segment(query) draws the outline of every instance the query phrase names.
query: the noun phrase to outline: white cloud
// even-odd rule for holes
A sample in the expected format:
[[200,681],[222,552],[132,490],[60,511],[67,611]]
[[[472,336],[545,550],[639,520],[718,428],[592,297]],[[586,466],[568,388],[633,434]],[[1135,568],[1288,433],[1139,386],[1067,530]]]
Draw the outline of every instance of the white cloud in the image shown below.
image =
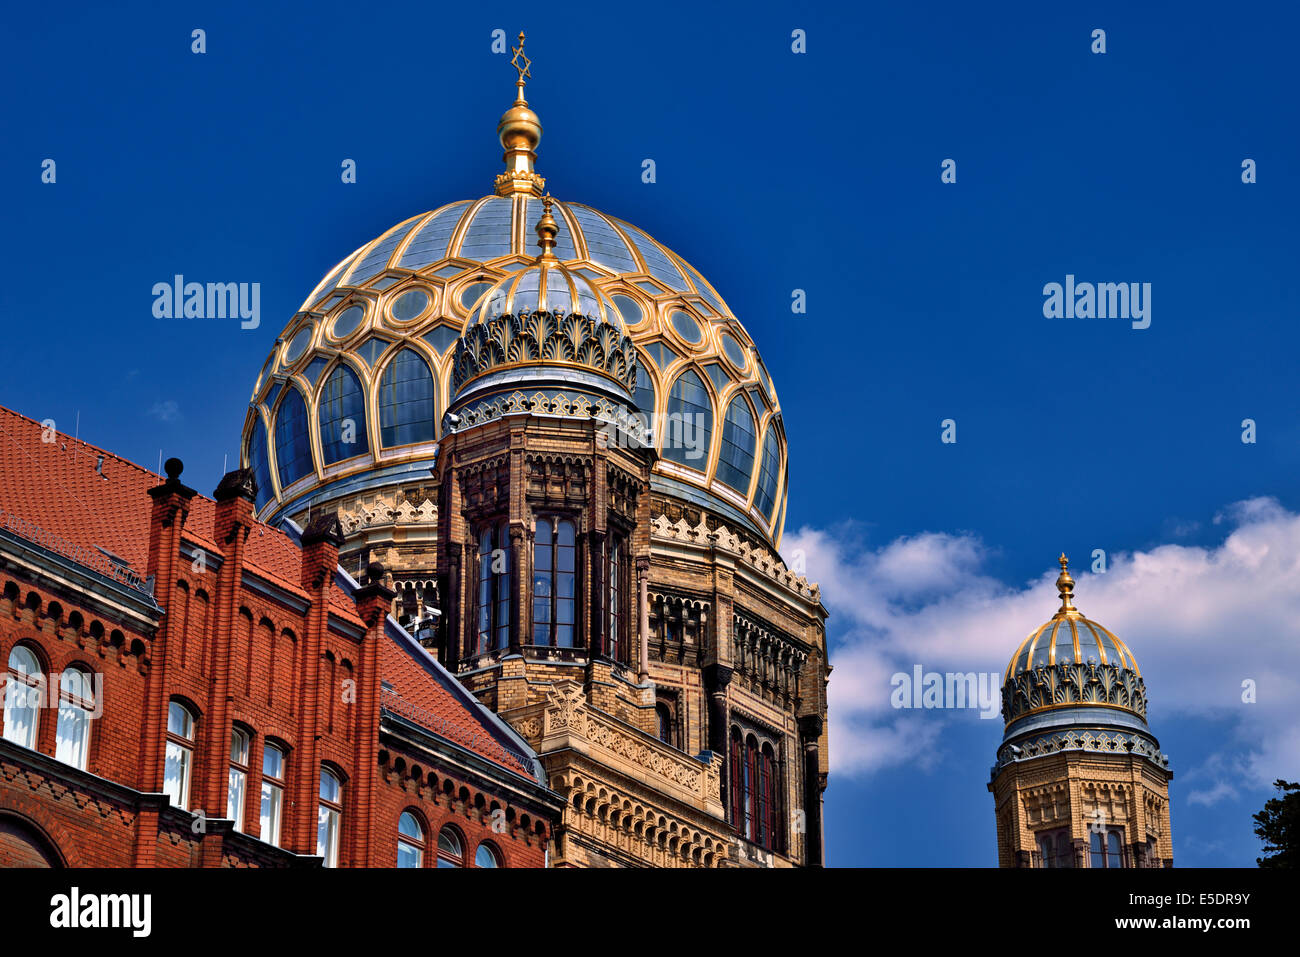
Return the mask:
[[[1184,715],[1221,721],[1223,736],[1182,767],[1190,801],[1208,805],[1234,795],[1239,787],[1267,787],[1276,777],[1294,778],[1300,765],[1300,517],[1269,497],[1233,503],[1213,519],[1225,538],[1215,547],[1166,544],[1143,551],[1110,555],[1107,573],[1091,574],[1085,561],[1072,566],[1078,608],[1122,637],[1134,651],[1147,684],[1153,730]],[[986,572],[991,552],[976,536],[925,532],[871,548],[861,527],[847,526],[834,532],[804,527],[786,537],[784,552],[804,551],[808,577],[819,582],[829,611],[832,673],[830,685],[831,757],[834,772],[861,775],[915,759],[917,747],[932,744],[955,713],[896,711],[889,705],[890,676],[920,663],[928,672],[1002,671],[1022,638],[1052,615],[1058,606],[1054,556],[1045,556],[1043,576],[1020,587],[1009,587]],[[1242,682],[1255,681],[1258,702],[1243,704]]]
[[181,417],[179,406],[176,400],[167,399],[154,403],[147,412],[150,416],[160,421],[168,423],[178,421]]

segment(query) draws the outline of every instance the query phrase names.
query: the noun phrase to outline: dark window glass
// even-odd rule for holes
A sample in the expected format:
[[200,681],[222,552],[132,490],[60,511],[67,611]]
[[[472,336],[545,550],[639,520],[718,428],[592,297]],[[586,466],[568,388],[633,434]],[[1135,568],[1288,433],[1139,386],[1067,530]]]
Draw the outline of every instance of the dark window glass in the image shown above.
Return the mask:
[[415,351],[408,348],[398,353],[387,365],[381,379],[378,398],[382,446],[389,447],[432,441],[434,437],[434,381],[428,365]]
[[275,427],[276,455],[280,484],[282,488],[310,473],[313,467],[307,418],[305,405],[299,392],[290,386],[285,392],[276,417]]
[[328,376],[319,398],[318,413],[323,464],[327,465],[369,452],[365,414],[365,401],[359,380],[353,371],[345,365],[338,365]]
[[638,363],[636,373],[636,386],[634,398],[637,408],[649,423],[654,415],[655,395],[655,389],[649,373]]
[[730,404],[725,418],[717,474],[719,480],[742,495],[748,494],[757,442],[753,417],[743,398],[737,395]]
[[510,614],[509,587],[510,552],[508,535],[504,526],[494,526],[483,529],[479,536],[477,586],[475,595],[476,633],[474,653],[481,654],[508,646]]
[[267,455],[267,436],[265,427],[259,415],[255,421],[247,452],[248,467],[253,471],[257,486],[256,507],[259,509],[271,499],[274,493]]
[[624,615],[623,600],[623,546],[620,540],[612,539],[607,547],[608,559],[606,571],[606,578],[608,598],[608,643],[609,653],[616,661],[627,661],[627,656],[622,625]]
[[663,425],[662,451],[665,458],[703,471],[707,468],[713,425],[712,403],[708,392],[698,374],[688,369],[674,382],[666,408],[666,419]]
[[755,500],[755,506],[761,514],[770,519],[776,496],[780,453],[775,423],[770,423],[766,431],[763,444],[760,473]]
[[558,647],[573,647],[575,623],[574,614],[576,578],[576,531],[573,522],[567,519],[545,517],[538,520],[534,543],[533,617],[533,643],[537,645],[554,645]]

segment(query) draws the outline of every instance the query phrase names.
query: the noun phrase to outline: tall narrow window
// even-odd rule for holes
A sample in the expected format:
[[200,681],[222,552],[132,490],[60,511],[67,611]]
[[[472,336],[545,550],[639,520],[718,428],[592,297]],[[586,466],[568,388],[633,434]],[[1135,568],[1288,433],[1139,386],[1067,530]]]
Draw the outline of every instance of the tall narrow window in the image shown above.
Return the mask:
[[780,774],[775,750],[769,742],[760,743],[753,734],[743,737],[738,729],[732,728],[730,744],[730,806],[732,823],[744,838],[766,849],[776,851],[782,850],[782,822],[780,800]]
[[425,843],[425,831],[419,819],[410,811],[402,813],[399,819],[399,831],[397,857],[397,868],[418,868],[423,866]]
[[173,700],[169,705],[165,760],[164,791],[176,807],[188,809],[193,761],[194,715],[182,704]]
[[29,648],[19,645],[13,648],[8,659],[8,680],[6,684],[4,707],[4,738],[29,749],[35,749],[42,693],[42,678],[40,665],[36,656]]
[[228,777],[228,785],[227,818],[233,821],[235,830],[244,831],[244,809],[248,771],[249,749],[249,735],[239,728],[232,728],[230,762]]
[[477,585],[475,595],[475,611],[476,633],[474,653],[479,654],[509,646],[510,606],[510,570],[511,558],[507,528],[502,524],[483,528],[479,535]]
[[450,827],[444,827],[438,834],[438,852],[437,867],[442,868],[459,868],[464,866],[464,846],[458,833]]
[[267,742],[264,747],[261,792],[260,821],[260,835],[262,840],[274,846],[280,846],[282,809],[285,784],[284,751],[277,745]]
[[534,548],[533,610],[533,644],[538,645],[553,645],[559,647],[574,647],[574,615],[576,572],[576,531],[573,521],[564,518],[544,517],[538,519]]
[[625,662],[628,658],[628,650],[625,646],[625,637],[622,625],[624,619],[623,544],[619,538],[612,538],[607,548],[608,559],[606,573],[608,600],[608,652],[615,660]]
[[329,769],[323,768],[321,772],[319,797],[317,855],[323,858],[323,867],[337,867],[338,859],[343,804],[342,785],[337,775]]
[[80,669],[68,669],[60,676],[60,693],[56,740],[56,759],[83,770],[87,769],[91,720],[95,705],[91,676]]
[[671,709],[665,703],[658,703],[656,707],[657,726],[659,739],[664,743],[675,746],[675,739]]
[[730,788],[731,822],[738,830],[742,830],[743,816],[746,799],[744,783],[744,772],[743,745],[738,730],[733,728],[731,736],[729,762],[731,774]]

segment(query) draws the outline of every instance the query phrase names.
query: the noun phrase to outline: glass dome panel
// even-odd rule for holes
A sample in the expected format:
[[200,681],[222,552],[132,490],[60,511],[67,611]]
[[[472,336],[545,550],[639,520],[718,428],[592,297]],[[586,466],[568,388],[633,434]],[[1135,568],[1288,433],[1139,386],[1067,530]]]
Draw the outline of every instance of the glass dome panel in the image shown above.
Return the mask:
[[360,382],[355,373],[347,365],[339,365],[328,375],[318,401],[318,417],[323,464],[327,465],[369,452],[365,415],[365,401]]
[[770,521],[776,495],[779,472],[780,453],[775,422],[769,424],[764,437],[759,479],[754,503],[759,512]]
[[706,469],[712,436],[713,412],[710,395],[697,373],[688,369],[677,378],[672,387],[666,409],[667,414],[662,429],[662,453],[665,458],[702,471]]
[[306,407],[301,395],[296,388],[287,387],[276,415],[275,428],[275,446],[280,485],[284,488],[311,472],[313,466]]
[[309,323],[298,330],[287,345],[284,354],[284,365],[291,365],[300,358],[310,343],[312,336],[313,328]]
[[730,402],[724,422],[717,474],[718,479],[741,495],[747,495],[752,473],[757,442],[753,417],[743,398],[739,394]]
[[393,303],[390,310],[393,319],[403,322],[411,321],[419,317],[428,307],[430,299],[427,292],[422,289],[410,289],[400,295]]
[[613,302],[619,310],[623,318],[628,325],[637,325],[644,319],[644,313],[639,303],[635,300],[625,295],[613,295]]
[[365,308],[359,304],[355,304],[348,307],[335,318],[331,330],[333,337],[337,339],[343,339],[355,332],[365,317]]
[[670,317],[674,330],[686,341],[694,345],[700,344],[703,339],[701,328],[694,318],[682,311],[674,311]]
[[378,397],[381,432],[381,446],[388,448],[434,440],[435,410],[435,392],[433,376],[424,360],[412,349],[404,348],[386,366],[380,382]]
[[259,414],[255,420],[247,451],[248,467],[252,470],[257,486],[255,506],[258,510],[272,499],[274,492],[269,466],[267,450],[267,436],[265,426]]

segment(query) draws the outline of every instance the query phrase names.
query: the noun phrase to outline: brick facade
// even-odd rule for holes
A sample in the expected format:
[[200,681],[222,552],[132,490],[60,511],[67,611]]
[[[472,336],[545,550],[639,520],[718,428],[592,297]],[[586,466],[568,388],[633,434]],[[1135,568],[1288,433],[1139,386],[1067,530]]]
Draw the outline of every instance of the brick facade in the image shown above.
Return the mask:
[[[505,866],[542,866],[560,800],[542,784],[536,757],[519,737],[476,702],[388,616],[395,597],[378,566],[360,587],[337,567],[342,533],[333,515],[320,516],[302,533],[274,530],[252,519],[252,474],[232,471],[208,500],[182,484],[180,462],[169,461],[166,480],[62,435],[42,443],[40,424],[0,410],[19,447],[0,454],[0,665],[20,646],[32,653],[58,695],[59,675],[74,668],[90,676],[96,700],[84,760],[59,753],[59,706],[36,708],[34,747],[26,748],[18,711],[0,720],[0,860],[80,866],[316,866],[320,772],[326,768],[342,782],[339,866],[395,866],[399,815],[412,808],[426,828],[427,866],[434,865],[438,829],[452,825],[470,857],[485,839]],[[262,768],[268,742],[287,756],[279,847],[261,839]],[[187,808],[175,807],[167,795],[167,741],[182,742],[190,754]],[[246,734],[241,830],[227,816],[234,729]],[[169,707],[181,703],[194,719],[189,741],[168,732]]]

